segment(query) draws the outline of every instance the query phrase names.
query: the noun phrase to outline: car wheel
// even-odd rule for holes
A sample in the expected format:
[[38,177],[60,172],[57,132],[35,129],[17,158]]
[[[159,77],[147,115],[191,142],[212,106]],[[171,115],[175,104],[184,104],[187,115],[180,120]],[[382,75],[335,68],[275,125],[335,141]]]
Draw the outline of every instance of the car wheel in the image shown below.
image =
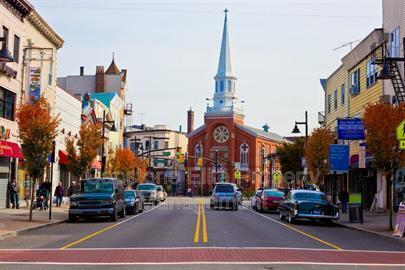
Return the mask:
[[327,219],[326,218],[325,223],[329,226],[333,225],[333,220],[331,219]]
[[144,203],[142,203],[141,210],[140,208],[139,213],[142,213],[144,209]]
[[114,208],[113,212],[110,217],[110,220],[114,222],[116,222],[118,220],[118,216],[116,208]]
[[77,221],[77,216],[69,214],[69,220],[70,222],[74,222]]
[[124,206],[120,213],[120,217],[123,218],[125,218],[126,214],[126,207]]
[[260,210],[258,211],[262,213],[263,212],[263,208],[261,204],[260,204],[258,209]]
[[157,199],[154,203],[155,206],[158,205],[159,201]]
[[289,214],[288,215],[288,221],[291,225],[292,224],[295,222],[295,218],[293,217]]
[[279,215],[280,220],[285,220],[285,217],[281,212],[280,210]]

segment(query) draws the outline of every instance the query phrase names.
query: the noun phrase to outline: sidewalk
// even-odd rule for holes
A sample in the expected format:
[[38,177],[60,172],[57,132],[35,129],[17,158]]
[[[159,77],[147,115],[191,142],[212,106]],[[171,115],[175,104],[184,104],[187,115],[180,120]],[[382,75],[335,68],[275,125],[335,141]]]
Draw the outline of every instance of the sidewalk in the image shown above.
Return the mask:
[[0,239],[16,235],[20,232],[40,227],[62,222],[66,220],[68,216],[68,205],[63,205],[59,208],[52,206],[52,220],[49,220],[49,210],[45,211],[33,210],[33,221],[28,221],[29,215],[29,208],[11,209],[0,209]]
[[[364,211],[364,220],[363,224],[357,223],[350,223],[348,214],[341,214],[338,224],[347,227],[364,231],[392,238],[405,240],[405,238],[394,237],[392,234],[394,232],[388,229],[389,225],[389,212],[380,213]],[[393,219],[393,225],[395,228],[396,219],[396,215],[394,212]]]

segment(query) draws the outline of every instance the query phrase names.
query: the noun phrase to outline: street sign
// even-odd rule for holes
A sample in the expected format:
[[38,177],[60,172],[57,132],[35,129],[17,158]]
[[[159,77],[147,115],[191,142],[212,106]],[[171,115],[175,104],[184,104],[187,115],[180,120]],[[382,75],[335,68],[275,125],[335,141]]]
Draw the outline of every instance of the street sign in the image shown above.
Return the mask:
[[234,166],[236,171],[240,171],[241,165],[241,163],[239,162],[235,162],[235,165]]
[[273,175],[273,179],[278,182],[281,178],[281,176],[282,176],[280,172],[275,172]]
[[163,156],[170,156],[171,154],[172,153],[168,151],[164,151],[166,152],[163,152]]
[[404,120],[397,126],[396,131],[396,136],[398,140],[405,140],[405,120]]
[[405,140],[403,140],[399,141],[400,146],[399,144],[399,149],[404,150],[405,150]]
[[238,181],[241,177],[241,172],[237,170],[236,172],[235,170],[235,179],[238,179]]
[[337,126],[338,124],[338,139],[345,140],[364,140],[365,138],[365,134],[363,121],[359,118],[347,118],[345,119],[338,119]]
[[329,167],[330,171],[348,171],[349,163],[349,145],[331,144],[330,146],[329,163]]
[[199,159],[198,157],[197,164],[198,166],[202,167],[203,165],[203,159],[201,156]]

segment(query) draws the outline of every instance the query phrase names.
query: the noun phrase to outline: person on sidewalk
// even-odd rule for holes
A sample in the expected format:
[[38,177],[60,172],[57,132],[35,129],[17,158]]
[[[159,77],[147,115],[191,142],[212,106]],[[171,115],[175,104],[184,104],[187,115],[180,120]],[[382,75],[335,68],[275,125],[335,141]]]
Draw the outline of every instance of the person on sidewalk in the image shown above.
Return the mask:
[[72,182],[68,189],[68,194],[67,194],[69,198],[74,194],[77,193],[78,189],[78,188],[75,181],[72,181]]
[[342,213],[346,213],[347,211],[347,206],[349,199],[349,193],[344,189],[346,188],[343,188],[338,195],[339,201],[341,202],[342,212]]
[[56,187],[54,195],[56,199],[56,206],[59,207],[61,206],[62,201],[64,194],[64,189],[62,183],[63,182],[59,182],[58,186]]
[[19,209],[19,200],[18,196],[19,188],[17,183],[15,179],[12,179],[8,184],[8,189],[10,196],[10,202],[12,205],[13,210],[14,208]]

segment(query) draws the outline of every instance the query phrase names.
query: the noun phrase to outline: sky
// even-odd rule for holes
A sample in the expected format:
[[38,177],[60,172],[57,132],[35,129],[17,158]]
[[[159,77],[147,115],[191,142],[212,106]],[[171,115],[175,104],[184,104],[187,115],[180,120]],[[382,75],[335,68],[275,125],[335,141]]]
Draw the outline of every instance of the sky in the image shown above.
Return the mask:
[[173,129],[186,128],[187,109],[192,108],[195,112],[195,127],[203,124],[207,101],[214,93],[214,77],[217,69],[225,8],[229,9],[228,18],[233,73],[238,77],[237,88],[239,99],[244,101],[245,124],[260,128],[266,123],[270,126],[270,131],[289,137],[296,121],[303,121],[307,109],[310,130],[318,126],[318,111],[324,111],[324,94],[318,79],[328,77],[341,63],[341,58],[350,51],[350,45],[333,50],[349,42],[363,39],[374,29],[382,26],[382,0],[293,0],[197,1],[78,0],[30,0],[36,9],[65,40],[64,47],[58,51],[58,76],[78,75],[80,66],[85,66],[85,74],[94,74],[96,65],[104,65],[107,69],[114,51],[116,64],[119,68],[128,69],[128,87],[127,102],[132,103],[134,111],[132,123],[152,126],[158,124],[166,125]]

